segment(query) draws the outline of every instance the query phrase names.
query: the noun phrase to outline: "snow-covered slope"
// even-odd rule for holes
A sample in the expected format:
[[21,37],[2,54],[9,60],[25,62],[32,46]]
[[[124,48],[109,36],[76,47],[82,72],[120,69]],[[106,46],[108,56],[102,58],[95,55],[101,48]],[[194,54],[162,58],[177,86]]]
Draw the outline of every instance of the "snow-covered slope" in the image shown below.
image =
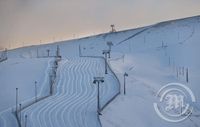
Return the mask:
[[[0,63],[0,76],[2,82],[8,82],[8,77],[2,73],[12,73],[17,76],[19,71],[9,71],[5,68],[15,67],[8,62],[27,61],[18,67],[26,71],[31,63],[35,64],[34,68],[28,72],[24,71],[17,79],[23,81],[19,87],[27,91],[22,91],[24,101],[34,97],[33,91],[31,87],[27,88],[26,83],[31,82],[35,79],[41,79],[40,82],[44,82],[45,66],[51,59],[36,58],[38,52],[39,56],[46,56],[48,48],[50,51],[50,55],[55,55],[57,44],[60,48],[62,57],[57,74],[56,85],[56,94],[23,110],[23,118],[22,122],[24,125],[24,115],[28,114],[28,125],[32,127],[41,126],[62,126],[77,127],[100,126],[96,112],[96,91],[95,86],[91,86],[94,75],[98,75],[105,76],[107,83],[102,85],[101,97],[101,101],[110,97],[109,93],[115,92],[115,82],[112,82],[112,75],[103,75],[104,69],[104,63],[98,59],[86,58],[79,58],[79,49],[83,55],[94,56],[103,56],[102,50],[107,49],[106,41],[112,41],[114,45],[112,46],[111,57],[109,63],[123,85],[123,75],[125,71],[130,75],[127,79],[127,95],[120,95],[107,107],[103,110],[101,118],[102,125],[106,127],[129,127],[138,126],[142,127],[157,126],[183,127],[188,126],[200,126],[200,121],[198,116],[200,116],[199,99],[200,95],[199,91],[200,73],[199,67],[200,63],[198,56],[200,53],[200,16],[160,23],[147,27],[113,33],[108,33],[81,39],[60,42],[52,44],[28,47],[16,49],[8,52],[8,61]],[[164,85],[171,82],[179,82],[187,85],[193,92],[196,97],[197,101],[194,105],[194,113],[185,121],[178,123],[170,123],[163,120],[157,115],[153,108],[153,103],[155,100],[156,92]],[[9,110],[1,111],[0,120],[0,125],[7,127],[17,125]],[[189,68],[189,84],[185,80],[185,75],[180,74],[177,78],[176,68]],[[1,104],[0,108],[5,109],[14,106],[14,102],[12,101],[5,105]],[[17,85],[11,86],[1,84],[6,89],[13,89],[13,93]],[[33,73],[37,77],[24,78],[27,73]],[[9,97],[15,98],[14,94]],[[45,94],[44,90],[41,94]],[[0,100],[3,102],[5,98]]]

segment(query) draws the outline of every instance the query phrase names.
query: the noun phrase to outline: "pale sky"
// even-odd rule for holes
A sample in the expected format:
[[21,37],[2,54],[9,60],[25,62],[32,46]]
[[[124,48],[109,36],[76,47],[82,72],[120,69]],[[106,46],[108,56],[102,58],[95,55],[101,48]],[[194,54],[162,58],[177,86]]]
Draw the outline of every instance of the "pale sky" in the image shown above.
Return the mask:
[[116,30],[123,30],[132,28],[145,26],[148,25],[167,20],[193,16],[200,15],[200,0],[0,0],[0,48],[6,47],[11,48],[18,47],[23,45],[27,46],[28,45],[37,44],[44,43],[55,41],[64,40],[91,35],[98,34],[104,32],[108,32],[110,29],[110,24],[115,24]]

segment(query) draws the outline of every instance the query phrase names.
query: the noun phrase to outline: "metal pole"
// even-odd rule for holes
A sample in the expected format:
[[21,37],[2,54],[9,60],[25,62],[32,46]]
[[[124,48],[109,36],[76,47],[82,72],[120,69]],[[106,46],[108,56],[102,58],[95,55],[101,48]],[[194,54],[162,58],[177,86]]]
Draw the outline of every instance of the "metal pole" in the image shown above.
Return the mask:
[[98,106],[97,104],[98,108],[97,106],[98,110],[98,114],[100,111],[100,104],[99,100],[100,102],[99,91],[100,93],[99,86],[99,80],[98,82],[98,86],[97,84],[98,90],[97,98],[97,102]]
[[52,95],[53,91],[52,87],[53,85],[52,79],[52,75],[50,75],[50,95]]
[[178,68],[176,67],[177,79],[179,77]]
[[105,74],[107,74],[107,53],[105,53]]
[[37,102],[37,81],[35,81],[35,102]]
[[16,88],[16,114],[18,111],[17,112],[18,109],[18,88]]
[[188,69],[187,67],[186,72],[186,82],[188,83],[189,82]]
[[23,105],[19,104],[20,109],[19,110],[20,115],[19,113],[20,117],[19,118],[20,120],[20,124],[21,122],[21,112],[22,106]]
[[81,47],[79,43],[79,57],[81,57]]
[[49,54],[50,50],[48,48],[47,50],[47,55],[49,58]]
[[124,74],[124,96],[126,93],[126,85],[125,78],[126,76]]
[[124,96],[126,93],[126,78],[128,75],[125,71],[124,76]]
[[111,50],[109,50],[108,55],[109,53],[109,58],[111,58],[110,53]]
[[25,115],[25,127],[27,127],[27,117],[29,116]]

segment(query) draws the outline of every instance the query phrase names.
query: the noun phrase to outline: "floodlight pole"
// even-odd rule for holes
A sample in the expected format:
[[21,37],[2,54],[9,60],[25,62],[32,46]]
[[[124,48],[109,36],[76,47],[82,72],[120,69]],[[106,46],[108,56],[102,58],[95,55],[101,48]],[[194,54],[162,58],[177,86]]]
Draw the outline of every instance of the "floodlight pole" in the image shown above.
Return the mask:
[[96,84],[97,82],[97,112],[99,115],[103,115],[100,113],[100,86],[99,88],[100,83],[103,83],[104,82],[104,78],[102,77],[94,77],[94,79],[93,83]]
[[105,55],[105,74],[107,74],[107,56],[110,52],[110,50],[103,50],[103,54]]
[[126,93],[126,77],[128,77],[128,75],[125,71],[124,76],[124,96]]
[[98,111],[100,111],[100,93],[99,95],[100,91],[99,86],[99,82],[97,82],[97,90],[98,88],[97,97],[97,104],[98,108],[97,106]]

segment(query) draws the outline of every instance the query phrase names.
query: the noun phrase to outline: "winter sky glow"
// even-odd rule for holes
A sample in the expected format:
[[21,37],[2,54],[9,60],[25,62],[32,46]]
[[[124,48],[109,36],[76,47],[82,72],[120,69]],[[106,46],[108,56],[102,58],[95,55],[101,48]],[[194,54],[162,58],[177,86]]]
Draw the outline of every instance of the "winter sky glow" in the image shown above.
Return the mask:
[[200,15],[200,0],[0,0],[0,48],[4,47],[8,47],[12,48],[24,45],[39,44],[41,39],[41,43],[52,42],[53,40],[57,41],[65,39],[69,39],[74,38],[106,32],[110,30],[110,24],[115,24],[117,30],[129,29],[131,28],[143,26],[156,23],[162,21],[179,18]]

